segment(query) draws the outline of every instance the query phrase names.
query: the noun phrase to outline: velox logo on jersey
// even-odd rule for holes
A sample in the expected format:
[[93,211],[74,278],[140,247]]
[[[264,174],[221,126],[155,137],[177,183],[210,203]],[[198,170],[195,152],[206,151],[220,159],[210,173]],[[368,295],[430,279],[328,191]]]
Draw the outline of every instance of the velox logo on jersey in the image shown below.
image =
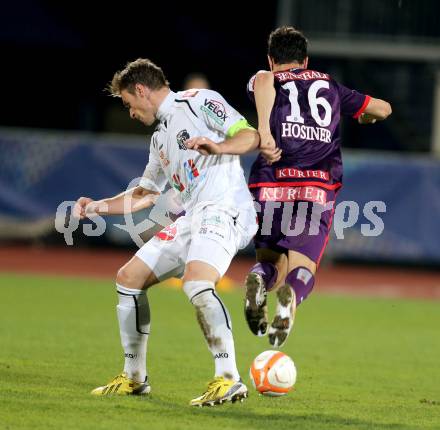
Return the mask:
[[179,149],[183,150],[187,150],[185,143],[190,137],[190,136],[187,130],[186,129],[182,129],[184,130],[179,131],[176,137],[179,148]]
[[317,187],[311,186],[307,186],[303,187],[261,187],[259,199],[262,201],[283,202],[306,201],[318,203],[324,205],[327,203],[327,192]]
[[199,176],[199,174],[198,170],[195,165],[194,160],[190,159],[184,162],[184,167],[188,181],[192,181],[193,180],[197,177]]
[[177,226],[172,224],[166,227],[155,235],[158,239],[166,241],[170,241],[174,240],[177,234]]
[[228,117],[226,114],[226,110],[223,104],[219,101],[211,99],[205,99],[204,105],[200,105],[200,109],[206,113],[218,123],[222,126]]

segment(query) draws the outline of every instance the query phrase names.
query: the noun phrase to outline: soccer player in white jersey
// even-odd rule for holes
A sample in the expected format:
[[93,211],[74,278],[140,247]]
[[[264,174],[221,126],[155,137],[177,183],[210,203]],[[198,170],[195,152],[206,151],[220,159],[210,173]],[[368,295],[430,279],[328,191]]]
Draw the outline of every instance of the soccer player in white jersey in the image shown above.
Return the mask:
[[257,231],[256,215],[252,199],[239,160],[239,155],[259,147],[259,135],[236,110],[231,107],[219,93],[211,90],[192,90],[176,93],[170,90],[169,84],[160,68],[147,59],[137,59],[115,74],[109,88],[111,94],[121,98],[131,117],[149,126],[157,119],[159,123],[151,139],[149,159],[139,186],[115,196],[96,201],[86,197],[79,198],[73,213],[82,218],[95,215],[121,214],[127,211],[132,212],[151,206],[168,181],[180,196],[185,214],[148,241],[118,272],[116,279],[118,298],[117,313],[125,362],[123,372],[107,384],[92,391],[93,395],[124,394],[146,394],[150,392],[146,366],[146,351],[150,328],[149,306],[146,289],[173,276],[183,277],[183,289],[195,309],[197,317],[215,362],[215,377],[201,396],[191,400],[190,404],[196,406],[219,404],[228,401],[241,400],[247,396],[247,389],[241,380],[236,365],[231,319],[225,306],[214,290],[217,281],[223,276],[236,252],[247,245]]

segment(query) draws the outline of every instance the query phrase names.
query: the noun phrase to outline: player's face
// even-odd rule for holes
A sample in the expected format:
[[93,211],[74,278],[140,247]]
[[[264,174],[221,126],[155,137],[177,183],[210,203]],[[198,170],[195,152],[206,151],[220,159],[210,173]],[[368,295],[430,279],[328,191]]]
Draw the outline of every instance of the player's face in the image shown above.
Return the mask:
[[129,111],[130,116],[132,119],[136,119],[146,125],[150,125],[154,123],[155,119],[155,112],[154,107],[151,103],[148,96],[150,91],[145,87],[141,86],[136,86],[134,95],[126,90],[121,90],[121,97],[124,105]]

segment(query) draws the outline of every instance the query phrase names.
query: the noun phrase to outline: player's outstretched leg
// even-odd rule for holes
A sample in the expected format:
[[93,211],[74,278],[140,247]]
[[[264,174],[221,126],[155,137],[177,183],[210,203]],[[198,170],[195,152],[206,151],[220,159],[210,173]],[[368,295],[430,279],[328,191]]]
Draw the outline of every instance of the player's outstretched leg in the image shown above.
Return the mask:
[[146,370],[146,349],[150,326],[150,311],[146,292],[142,290],[127,288],[117,284],[117,289],[119,300],[117,307],[117,311],[119,323],[121,340],[124,351],[125,362],[124,371],[105,385],[94,389],[90,394],[98,396],[104,396],[116,394],[121,395],[144,395],[149,393],[151,389],[148,383],[148,378]]
[[185,281],[183,288],[196,310],[197,318],[215,362],[215,378],[209,383],[206,391],[200,396],[190,401],[191,406],[212,406],[230,401],[234,402],[246,398],[248,393],[247,387],[241,380],[236,366],[234,345],[231,321],[227,309],[215,291],[215,285],[212,281]]
[[245,317],[248,325],[253,334],[260,336],[264,336],[267,331],[268,320],[267,313],[267,302],[266,298],[268,290],[272,288],[277,278],[278,271],[275,265],[269,262],[260,262],[253,266],[246,278],[245,285],[246,290],[245,305]]
[[297,306],[309,295],[313,288],[314,282],[314,276],[310,270],[304,267],[297,267],[288,274],[285,285],[279,288],[277,292],[277,304],[275,316],[269,328],[269,343],[275,347],[281,347],[285,342],[293,326]]

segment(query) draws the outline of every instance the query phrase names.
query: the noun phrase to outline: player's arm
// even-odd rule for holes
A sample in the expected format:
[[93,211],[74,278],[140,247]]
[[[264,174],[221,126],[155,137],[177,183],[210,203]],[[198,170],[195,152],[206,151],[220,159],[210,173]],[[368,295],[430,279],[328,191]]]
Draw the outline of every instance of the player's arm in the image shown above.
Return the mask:
[[263,156],[270,165],[281,158],[282,150],[276,147],[276,143],[271,133],[270,126],[270,118],[276,97],[276,93],[274,85],[274,76],[272,72],[266,71],[260,71],[255,75],[255,79],[253,83],[254,96],[258,120],[258,131],[260,135],[260,150]]
[[380,121],[384,120],[392,113],[392,109],[390,104],[383,100],[375,98],[370,98],[370,99],[365,109],[362,114],[358,117],[358,122],[361,124],[367,124],[374,123],[378,120]]
[[81,219],[88,217],[92,217],[95,215],[118,215],[135,212],[152,206],[156,201],[161,192],[165,186],[166,179],[158,157],[155,140],[153,134],[150,150],[149,160],[138,186],[132,188],[114,196],[96,201],[87,197],[81,197],[74,206],[73,215]]
[[239,155],[247,153],[253,151],[257,149],[260,143],[260,137],[258,133],[254,128],[250,127],[246,120],[242,120],[246,122],[244,127],[233,133],[228,133],[230,137],[229,137],[218,146],[222,154],[228,154]]
[[217,143],[205,137],[197,137],[187,140],[184,144],[190,149],[196,150],[203,155],[217,155],[224,154],[241,155],[252,151],[258,148],[260,140],[258,132],[248,124],[246,120],[243,119],[238,121],[227,133],[227,138],[222,142]]
[[96,215],[119,215],[136,212],[142,209],[148,208],[154,204],[157,198],[160,193],[138,186],[112,197],[99,200],[94,200],[87,197],[80,197],[74,206],[73,215],[78,218],[83,219],[87,217],[90,218]]
[[362,94],[355,90],[352,90],[333,80],[333,84],[337,88],[340,99],[341,114],[351,116],[355,119],[357,119],[360,124],[370,124],[375,122],[378,120],[384,120],[391,114],[392,110],[390,104],[383,100],[374,98],[368,95]]
[[274,76],[272,72],[265,71],[261,71],[256,74],[254,82],[254,95],[258,120],[258,128],[261,138],[260,146],[263,148],[268,147],[275,147],[276,145],[270,130],[270,118],[276,95],[274,84]]

